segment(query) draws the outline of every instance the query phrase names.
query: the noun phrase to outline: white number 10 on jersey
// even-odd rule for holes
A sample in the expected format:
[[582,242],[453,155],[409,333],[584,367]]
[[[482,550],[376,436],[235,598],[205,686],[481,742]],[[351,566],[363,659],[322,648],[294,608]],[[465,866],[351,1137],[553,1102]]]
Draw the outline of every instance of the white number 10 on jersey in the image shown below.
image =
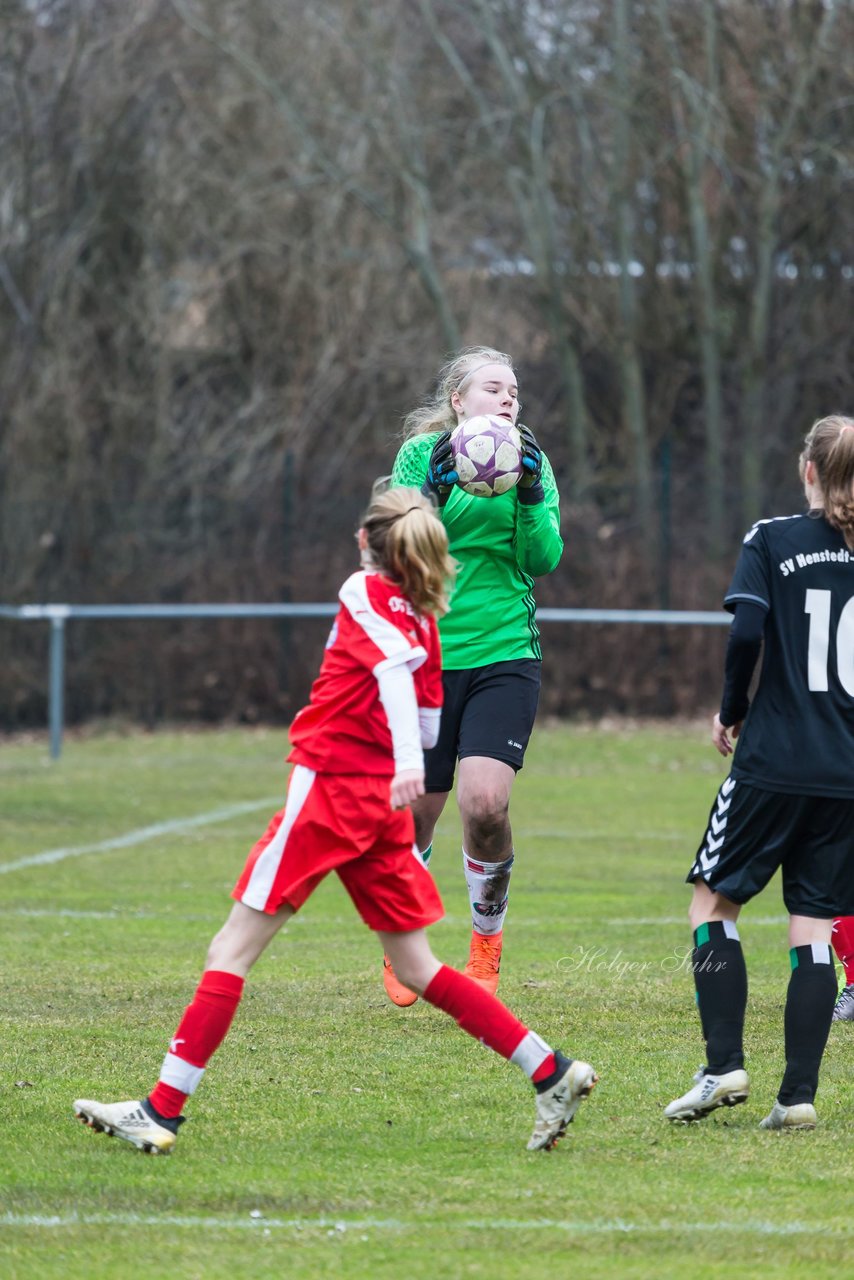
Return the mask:
[[[828,692],[828,664],[830,637],[831,592],[826,590],[807,589],[805,601],[805,612],[810,616],[808,647],[808,686],[811,691]],[[836,632],[836,655],[839,680],[846,692],[854,697],[854,597],[851,597],[842,610]]]

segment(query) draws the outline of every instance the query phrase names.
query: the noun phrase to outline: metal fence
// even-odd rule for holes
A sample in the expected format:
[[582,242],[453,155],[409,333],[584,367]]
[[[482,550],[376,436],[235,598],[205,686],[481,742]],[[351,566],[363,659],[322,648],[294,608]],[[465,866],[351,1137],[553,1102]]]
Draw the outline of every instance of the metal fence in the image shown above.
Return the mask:
[[[50,626],[48,692],[50,755],[55,760],[61,755],[64,721],[65,659],[65,630],[67,622],[75,619],[276,618],[332,617],[337,613],[338,603],[219,604],[160,605],[150,604],[126,605],[80,605],[58,604],[0,606],[0,618],[28,622],[48,622]],[[537,611],[537,622],[661,625],[728,626],[732,617],[726,612],[697,611],[587,609],[541,607]]]

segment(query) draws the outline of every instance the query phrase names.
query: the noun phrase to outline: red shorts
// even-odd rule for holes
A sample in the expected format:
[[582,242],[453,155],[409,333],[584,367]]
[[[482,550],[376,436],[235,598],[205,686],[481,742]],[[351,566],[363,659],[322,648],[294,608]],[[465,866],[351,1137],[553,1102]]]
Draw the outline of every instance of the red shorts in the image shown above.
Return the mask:
[[444,913],[439,893],[414,844],[414,822],[410,809],[391,810],[389,797],[390,778],[318,773],[296,764],[290,778],[285,809],[275,815],[263,837],[254,846],[231,896],[248,906],[272,914],[286,904],[297,910],[329,872],[335,870],[366,924],[375,931],[404,932],[434,924]]

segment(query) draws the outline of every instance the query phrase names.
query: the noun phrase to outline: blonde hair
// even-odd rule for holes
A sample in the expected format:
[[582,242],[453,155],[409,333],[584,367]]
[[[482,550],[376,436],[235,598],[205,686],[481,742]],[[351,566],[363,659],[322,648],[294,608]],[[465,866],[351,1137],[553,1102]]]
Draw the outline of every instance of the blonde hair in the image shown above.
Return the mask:
[[439,617],[448,612],[450,592],[457,568],[449,553],[447,532],[430,499],[414,488],[403,487],[387,488],[388,480],[384,478],[375,483],[369,507],[362,520],[372,564],[398,583],[417,611]]
[[815,468],[817,484],[821,491],[823,514],[830,524],[842,532],[848,547],[854,550],[854,420],[840,415],[830,415],[815,422],[805,438],[804,447],[799,460],[800,478],[804,481],[807,462],[812,462]]
[[404,422],[404,436],[408,438],[420,434],[451,429],[457,425],[457,416],[450,400],[454,392],[458,392],[477,369],[490,364],[504,364],[514,373],[512,358],[507,354],[485,346],[472,346],[460,351],[440,369],[436,391],[432,398],[408,414]]

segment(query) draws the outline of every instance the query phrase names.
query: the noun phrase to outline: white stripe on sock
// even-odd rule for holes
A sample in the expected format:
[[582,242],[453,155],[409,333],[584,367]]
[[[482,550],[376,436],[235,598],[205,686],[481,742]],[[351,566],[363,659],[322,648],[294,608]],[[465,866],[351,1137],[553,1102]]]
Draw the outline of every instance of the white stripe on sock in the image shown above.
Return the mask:
[[811,945],[813,964],[832,964],[832,959],[831,948],[829,944],[825,943],[813,942]]
[[167,1084],[188,1095],[193,1094],[198,1086],[204,1074],[204,1068],[197,1067],[170,1052],[165,1055],[159,1078],[160,1082]]
[[726,937],[735,940],[740,940],[740,938],[736,923],[734,921],[724,920],[723,922],[725,934]]
[[510,1057],[510,1061],[517,1065],[531,1078],[536,1071],[554,1050],[533,1031],[528,1031]]

